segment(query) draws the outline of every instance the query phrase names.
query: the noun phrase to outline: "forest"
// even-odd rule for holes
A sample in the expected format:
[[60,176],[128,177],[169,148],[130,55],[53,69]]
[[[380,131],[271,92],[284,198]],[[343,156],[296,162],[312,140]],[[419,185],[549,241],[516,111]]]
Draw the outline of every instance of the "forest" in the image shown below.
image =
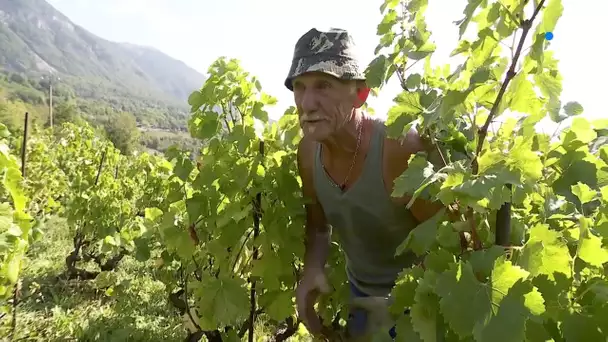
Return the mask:
[[[83,100],[68,88],[57,87],[52,127],[48,119],[47,83],[6,72],[0,80],[0,335],[11,341],[313,341],[296,314],[294,295],[302,268],[305,215],[296,160],[301,133],[296,108],[288,107],[278,122],[270,121],[267,110],[277,99],[263,91],[259,76],[248,73],[237,58],[219,57],[208,67],[205,82],[188,97],[189,114],[174,122],[137,104]],[[553,31],[564,11],[561,0],[470,0],[455,27],[461,35],[474,30],[474,40],[461,39],[451,54],[464,60],[456,69],[430,62],[437,45],[425,22],[426,0],[381,0],[378,4],[383,17],[377,28],[378,43],[373,61],[366,67],[367,84],[379,93],[390,78],[397,78],[402,86],[385,121],[390,135],[397,138],[414,126],[441,157],[442,164],[431,163],[426,152],[413,155],[405,172],[395,181],[393,195],[430,196],[445,208],[412,230],[397,252],[412,250],[423,261],[401,272],[391,294],[392,301],[381,302],[367,341],[391,341],[385,331],[396,324],[397,341],[581,342],[608,341],[608,119],[586,120],[582,103],[561,101],[562,81],[558,61],[548,46],[545,33]],[[333,291],[322,295],[318,308],[328,341],[343,341],[350,300],[340,243],[333,243],[326,269]],[[560,127],[552,134],[541,133],[535,127],[547,117]],[[424,63],[423,73],[410,73],[408,67],[417,62]]]
[[[52,82],[53,124],[58,125],[67,122],[79,124],[85,122],[92,126],[99,134],[103,135],[125,154],[129,154],[133,151],[143,151],[162,154],[173,144],[191,150],[201,146],[187,133],[187,119],[183,109],[169,106],[159,107],[146,102],[146,100],[129,97],[113,97],[99,93],[94,97],[78,96],[74,89],[79,85],[66,80]],[[49,111],[51,90],[49,78],[33,78],[17,72],[10,72],[0,69],[0,122],[6,125],[10,132],[22,132],[24,127],[23,114],[29,112],[33,124],[41,127],[50,127],[50,115]]]

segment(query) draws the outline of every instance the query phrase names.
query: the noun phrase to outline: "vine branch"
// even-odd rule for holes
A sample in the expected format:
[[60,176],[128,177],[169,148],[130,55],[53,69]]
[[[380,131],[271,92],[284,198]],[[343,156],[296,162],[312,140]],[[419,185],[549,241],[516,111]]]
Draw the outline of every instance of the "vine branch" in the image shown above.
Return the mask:
[[[256,313],[256,280],[251,280],[250,300],[250,304],[249,331],[248,342],[254,342],[254,328]],[[254,200],[253,205],[253,220],[254,224],[253,231],[254,236],[253,237],[254,241],[259,236],[260,232],[260,224],[262,212],[261,207],[261,194],[262,193],[258,192]],[[259,144],[259,152],[261,156],[264,156],[264,141],[260,139]],[[253,260],[257,260],[259,251],[258,247],[254,245],[253,252]]]
[[521,24],[522,32],[517,49],[513,58],[511,64],[488,116],[483,126],[478,132],[478,142],[475,155],[472,164],[474,174],[478,174],[478,163],[477,159],[481,151],[488,132],[489,126],[496,115],[502,99],[509,84],[516,74],[515,68],[519,59],[527,36],[534,20],[544,5],[545,0],[541,0],[535,10],[531,18],[527,20],[523,20]]
[[[478,158],[481,153],[488,131],[489,127],[497,112],[503,97],[510,82],[516,75],[516,66],[521,55],[526,38],[536,17],[543,7],[545,0],[541,0],[535,9],[531,18],[527,20],[522,20],[521,25],[522,31],[520,39],[516,50],[507,73],[488,116],[483,126],[478,132],[478,141],[475,155],[471,165],[473,174],[478,174],[479,168]],[[503,204],[496,215],[496,231],[495,244],[505,246],[509,243],[511,220],[511,201]],[[507,187],[511,192],[512,185],[507,183]]]

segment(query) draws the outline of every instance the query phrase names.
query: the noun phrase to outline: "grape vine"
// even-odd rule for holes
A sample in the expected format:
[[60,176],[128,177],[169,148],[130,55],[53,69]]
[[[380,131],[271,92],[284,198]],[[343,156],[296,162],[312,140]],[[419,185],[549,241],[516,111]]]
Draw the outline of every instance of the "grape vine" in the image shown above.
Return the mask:
[[30,232],[34,221],[27,210],[29,200],[22,184],[23,180],[21,167],[22,163],[12,154],[7,139],[11,134],[5,125],[0,124],[0,173],[2,180],[0,187],[0,203],[2,224],[0,228],[0,316],[2,317],[12,311],[8,304],[9,299],[15,300],[23,258],[30,244]]
[[[194,162],[187,153],[176,149],[169,152],[166,157],[175,164],[174,175],[169,181],[170,192],[161,206],[147,209],[146,220],[166,249],[161,267],[171,268],[176,277],[167,277],[166,281],[174,286],[181,298],[182,308],[189,311],[191,304],[199,311],[192,314],[199,332],[203,333],[211,340],[232,340],[251,332],[255,320],[261,314],[285,328],[275,334],[278,341],[289,329],[293,335],[297,326],[291,297],[298,277],[294,266],[304,253],[301,245],[303,217],[303,208],[300,201],[299,186],[293,165],[296,157],[295,147],[299,138],[298,117],[291,108],[278,122],[268,126],[268,115],[263,107],[276,103],[274,98],[262,92],[260,82],[241,68],[238,61],[233,59],[219,58],[208,68],[209,77],[202,89],[191,95],[189,100],[193,113],[189,123],[192,135],[206,144]],[[262,126],[256,130],[256,119]]]
[[[608,189],[605,138],[607,121],[592,122],[580,117],[582,106],[575,102],[560,104],[561,82],[557,62],[544,39],[544,33],[554,29],[563,11],[562,1],[469,1],[459,25],[461,40],[451,56],[462,55],[466,60],[452,72],[449,65],[432,68],[430,58],[436,48],[423,20],[427,1],[407,1],[386,1],[381,8],[384,18],[377,31],[382,40],[375,53],[392,48],[392,53],[378,55],[367,71],[379,88],[396,72],[404,90],[396,98],[387,121],[392,135],[397,136],[414,125],[444,158],[443,167],[435,167],[424,153],[411,157],[409,169],[395,182],[394,195],[413,194],[414,199],[425,189],[431,197],[457,213],[461,220],[453,222],[442,212],[414,229],[402,246],[424,256],[424,264],[403,271],[391,295],[394,300],[391,307],[398,334],[410,341],[466,340],[485,341],[604,340],[608,329],[598,314],[608,310],[605,299],[607,250],[605,244],[608,237],[604,229]],[[535,127],[545,116],[558,123],[570,118],[571,126],[551,136],[538,132]],[[405,78],[408,63],[424,59],[424,74],[413,73]],[[473,21],[477,27],[476,41],[461,39]],[[504,121],[494,132],[489,126],[500,117]],[[531,47],[524,49],[528,33],[533,33]],[[399,315],[406,306],[412,309],[409,316]],[[458,242],[465,236],[466,249]],[[507,55],[502,50],[503,46],[509,47]]]
[[[32,137],[28,146],[28,170],[34,174],[46,176],[28,178],[25,185],[34,200],[30,206],[39,216],[55,214],[65,217],[74,237],[74,250],[66,258],[66,275],[70,278],[93,279],[101,272],[113,270],[124,256],[135,251],[137,244],[145,245],[141,239],[144,209],[162,201],[166,192],[164,180],[169,177],[172,167],[166,160],[146,154],[134,156],[123,156],[109,141],[97,136],[92,127],[65,123],[55,132],[48,130]],[[86,262],[93,262],[98,270],[86,270]],[[138,249],[139,253],[146,253],[145,249]]]

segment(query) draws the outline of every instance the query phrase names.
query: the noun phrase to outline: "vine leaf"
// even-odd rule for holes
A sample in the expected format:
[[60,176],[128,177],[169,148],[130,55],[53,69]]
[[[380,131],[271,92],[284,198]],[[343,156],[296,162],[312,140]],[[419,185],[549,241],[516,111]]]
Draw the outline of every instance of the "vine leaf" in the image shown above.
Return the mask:
[[429,251],[432,246],[436,243],[436,238],[439,224],[445,215],[447,209],[443,208],[429,219],[421,223],[412,230],[401,244],[397,247],[395,255],[399,255],[403,253],[407,250],[411,250],[417,255],[422,255]]
[[201,282],[194,282],[191,287],[198,300],[198,306],[200,314],[201,329],[206,330],[215,330],[218,326],[229,325],[236,325],[246,319],[249,314],[249,300],[248,293],[243,280],[239,278],[234,278],[220,275],[220,278],[207,278]]
[[579,243],[577,253],[580,258],[592,266],[601,267],[604,263],[608,262],[608,250],[602,246],[602,239],[591,232],[589,228],[589,219],[581,215],[579,217],[579,228],[580,232],[579,237]]
[[[452,330],[459,335],[463,339],[471,336],[474,330],[480,330],[490,318],[492,312],[491,299],[491,288],[477,280],[472,267],[470,263],[464,263],[460,262],[456,264],[452,264],[449,270],[444,272],[438,277],[436,289],[440,297],[440,304],[441,312]],[[469,309],[463,310],[464,306]]]
[[550,280],[555,280],[555,274],[558,273],[571,277],[571,266],[572,260],[568,248],[565,243],[561,232],[550,230],[548,226],[543,224],[537,224],[530,229],[530,237],[524,246],[519,264],[530,273],[532,277],[542,274],[547,275]]

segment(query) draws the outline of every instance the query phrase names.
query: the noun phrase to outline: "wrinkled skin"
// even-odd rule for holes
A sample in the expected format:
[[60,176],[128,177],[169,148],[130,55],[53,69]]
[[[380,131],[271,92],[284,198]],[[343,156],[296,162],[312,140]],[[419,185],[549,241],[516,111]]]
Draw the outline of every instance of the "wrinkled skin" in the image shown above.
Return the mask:
[[347,129],[346,125],[353,117],[354,109],[359,108],[363,105],[369,92],[363,82],[351,81],[343,81],[323,73],[314,72],[301,75],[293,80],[293,91],[295,103],[299,114],[300,124],[304,135],[316,141],[329,143],[338,141],[341,131]]

